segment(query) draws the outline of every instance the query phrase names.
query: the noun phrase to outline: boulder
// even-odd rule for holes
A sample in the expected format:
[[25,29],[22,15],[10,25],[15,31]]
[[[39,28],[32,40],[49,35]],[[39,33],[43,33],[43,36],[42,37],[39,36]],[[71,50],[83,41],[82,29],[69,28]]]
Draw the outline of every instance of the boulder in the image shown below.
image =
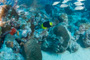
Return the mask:
[[63,38],[64,40],[63,44],[61,45],[66,48],[68,47],[68,43],[70,39],[69,31],[68,31],[67,27],[64,26],[59,24],[59,25],[56,26],[53,30],[54,34],[57,36],[59,36]]
[[7,34],[5,38],[5,43],[6,47],[11,48],[15,53],[19,53],[20,51],[20,46],[16,40],[15,39],[13,35]]
[[83,38],[83,42],[85,47],[90,47],[90,30],[89,28],[86,32],[84,37]]
[[64,41],[62,37],[50,36],[49,35],[46,39],[46,41],[45,39],[43,43],[42,41],[42,46],[41,44],[42,50],[51,52],[56,53],[61,53],[65,51],[66,49],[65,50],[62,46],[62,44]]
[[79,48],[79,46],[77,42],[72,40],[71,40],[69,44],[69,47],[68,48],[71,53],[72,53],[76,52]]
[[68,23],[68,15],[65,13],[61,13],[58,17],[59,21],[62,22]]
[[26,44],[25,42],[23,53],[24,51],[23,55],[24,53],[23,57],[24,56],[26,60],[42,60],[42,55],[40,47],[37,43],[35,39],[30,39]]
[[66,51],[67,47],[68,49],[70,38],[71,38],[69,34],[69,32],[65,26],[60,24],[56,26],[52,29],[51,30],[49,33],[49,36],[43,39],[42,46],[41,44],[42,50],[56,53],[64,53],[62,52]]

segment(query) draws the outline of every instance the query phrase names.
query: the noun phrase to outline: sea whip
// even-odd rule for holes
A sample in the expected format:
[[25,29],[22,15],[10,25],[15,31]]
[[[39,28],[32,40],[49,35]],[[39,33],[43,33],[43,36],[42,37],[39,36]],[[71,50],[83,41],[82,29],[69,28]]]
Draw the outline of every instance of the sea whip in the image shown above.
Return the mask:
[[17,0],[13,7],[14,8],[15,8],[17,4]]

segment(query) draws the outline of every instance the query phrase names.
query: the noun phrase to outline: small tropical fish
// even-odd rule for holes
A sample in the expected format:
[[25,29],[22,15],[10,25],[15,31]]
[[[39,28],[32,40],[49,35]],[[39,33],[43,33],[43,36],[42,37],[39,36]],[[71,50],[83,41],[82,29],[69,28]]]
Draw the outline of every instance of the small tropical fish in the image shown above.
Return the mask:
[[70,0],[65,0],[61,3],[67,3],[68,1],[72,1]]
[[61,3],[67,3],[69,1],[64,1]]
[[74,4],[80,4],[82,2],[76,1],[78,2],[74,2]]
[[77,6],[77,8],[76,6],[74,10],[82,10],[86,7],[82,6]]
[[19,31],[17,31],[17,35],[19,36]]
[[84,0],[76,0],[79,1],[86,1]]
[[65,4],[61,4],[60,7],[61,8],[65,8],[69,6],[70,5]]
[[77,6],[84,5],[84,3],[78,2],[73,3]]
[[46,23],[45,21],[42,25],[41,23],[41,28],[44,29],[45,29],[49,28],[53,26],[53,22],[46,21]]
[[56,5],[60,3],[60,1],[56,1],[58,2],[55,2],[51,5]]

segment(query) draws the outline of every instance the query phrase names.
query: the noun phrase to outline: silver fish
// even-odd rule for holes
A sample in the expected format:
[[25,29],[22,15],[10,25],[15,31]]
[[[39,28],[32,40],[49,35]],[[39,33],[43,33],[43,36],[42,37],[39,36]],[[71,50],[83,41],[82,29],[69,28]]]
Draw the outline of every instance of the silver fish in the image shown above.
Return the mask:
[[51,5],[56,5],[60,3],[60,1],[56,1],[58,2],[55,2]]
[[66,3],[72,0],[65,0],[61,3]]
[[69,6],[70,5],[65,4],[61,4],[60,7],[61,8],[65,8]]
[[84,5],[84,3],[78,2],[73,3],[77,6]]
[[79,1],[87,1],[85,0],[76,0]]
[[77,6],[77,8],[76,6],[74,10],[82,10],[86,7],[82,6]]

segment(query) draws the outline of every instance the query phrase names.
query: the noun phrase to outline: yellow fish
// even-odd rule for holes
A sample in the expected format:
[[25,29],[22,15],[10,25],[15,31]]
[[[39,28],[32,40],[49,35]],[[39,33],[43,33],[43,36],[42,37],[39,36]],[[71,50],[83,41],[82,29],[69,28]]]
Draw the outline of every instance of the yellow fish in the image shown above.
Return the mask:
[[19,36],[19,31],[17,31],[17,35]]

